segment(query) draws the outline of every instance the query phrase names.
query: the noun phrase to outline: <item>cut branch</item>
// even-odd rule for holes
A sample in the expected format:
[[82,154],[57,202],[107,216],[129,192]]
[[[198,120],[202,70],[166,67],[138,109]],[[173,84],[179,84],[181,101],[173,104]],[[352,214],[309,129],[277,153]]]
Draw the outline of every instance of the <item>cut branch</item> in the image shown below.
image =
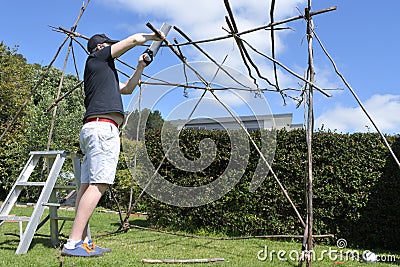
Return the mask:
[[66,93],[62,96],[54,101],[47,109],[46,112],[48,112],[54,107],[62,100],[67,96],[69,95],[75,90],[80,87],[83,83],[83,81],[81,81]]
[[152,264],[163,263],[173,264],[180,263],[202,263],[219,262],[224,261],[224,258],[204,258],[202,259],[180,259],[182,260],[176,259],[141,259],[142,263],[148,263]]
[[[256,31],[263,30],[268,30],[269,28],[297,20],[302,19],[304,19],[304,15],[300,15],[277,22],[271,23],[267,25],[261,26],[237,33],[238,37],[239,36],[251,33]],[[194,44],[205,43],[213,41],[217,41],[232,38],[234,34],[230,34],[225,36],[217,37],[210,39],[194,41],[191,41],[184,43],[179,44],[178,46],[182,46]],[[310,11],[310,16],[318,15],[324,13],[336,10],[338,8],[335,6],[328,8],[319,11],[311,12]]]
[[307,84],[311,85],[317,90],[321,93],[328,97],[331,97],[331,95],[325,92],[325,90],[320,88],[317,86],[312,82],[304,78],[298,74],[293,71],[282,63],[263,53],[259,51],[249,44],[247,41],[243,40],[249,47],[257,53],[274,62],[275,62],[284,69],[291,74],[297,78],[301,80]]
[[[234,81],[244,87],[249,87],[244,85],[234,77],[221,65],[207,53],[199,46],[196,44],[194,44],[195,48],[196,48],[204,55],[210,60],[232,79]],[[186,40],[191,41],[191,39],[181,30],[178,27],[174,26],[174,29],[183,36]]]

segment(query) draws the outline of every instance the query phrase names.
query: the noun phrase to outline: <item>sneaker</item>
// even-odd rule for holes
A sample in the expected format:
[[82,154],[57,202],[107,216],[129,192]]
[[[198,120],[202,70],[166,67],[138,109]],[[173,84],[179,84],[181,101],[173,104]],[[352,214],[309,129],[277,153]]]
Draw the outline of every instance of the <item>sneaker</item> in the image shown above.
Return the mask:
[[96,243],[91,240],[89,240],[88,243],[89,247],[93,250],[97,252],[104,253],[108,253],[112,251],[112,249],[108,248],[103,248],[96,245]]
[[102,256],[104,255],[100,252],[94,250],[87,245],[89,244],[84,243],[81,241],[76,244],[74,249],[68,249],[64,247],[62,250],[61,255],[66,256],[86,257],[97,257]]

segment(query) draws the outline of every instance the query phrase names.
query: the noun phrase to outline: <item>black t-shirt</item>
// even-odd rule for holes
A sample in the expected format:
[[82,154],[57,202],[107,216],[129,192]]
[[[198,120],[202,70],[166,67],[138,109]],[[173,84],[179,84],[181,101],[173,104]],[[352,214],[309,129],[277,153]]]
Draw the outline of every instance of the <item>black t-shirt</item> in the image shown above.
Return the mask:
[[104,114],[114,112],[124,115],[122,101],[120,92],[118,75],[115,67],[114,60],[111,55],[111,45],[104,48],[89,55],[86,61],[84,76],[84,84],[85,98],[84,102],[86,110],[84,117],[84,121],[89,116],[95,114]]

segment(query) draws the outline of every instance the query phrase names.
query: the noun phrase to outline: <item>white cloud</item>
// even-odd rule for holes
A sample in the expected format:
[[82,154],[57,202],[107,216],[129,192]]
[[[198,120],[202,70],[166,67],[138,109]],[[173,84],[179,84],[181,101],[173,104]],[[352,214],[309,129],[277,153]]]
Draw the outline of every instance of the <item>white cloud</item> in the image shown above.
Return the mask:
[[[110,8],[115,8],[133,11],[132,12],[134,16],[142,16],[151,21],[157,20],[160,22],[166,22],[179,28],[189,36],[192,40],[199,40],[222,36],[228,34],[222,28],[228,29],[224,17],[228,15],[222,0],[217,1],[215,0],[171,0],[167,1],[161,0],[146,0],[145,2],[136,0],[101,0]],[[230,3],[239,31],[246,30],[268,24],[270,20],[269,16],[270,4],[270,0],[263,1],[257,0],[235,0]],[[232,49],[237,49],[234,39],[210,44],[202,44],[206,51],[220,62],[226,54],[232,54],[229,58],[227,64],[233,67],[243,66],[240,56],[231,53]],[[275,21],[299,14],[296,8],[306,3],[306,0],[282,0],[276,1],[275,14]],[[270,42],[269,32],[265,31],[257,31],[256,33],[243,36],[253,45],[264,52],[270,54]],[[279,53],[283,49],[285,43],[282,39],[287,33],[276,33],[276,52]],[[190,55],[190,60],[204,60],[205,58],[198,51]],[[171,33],[181,42],[186,41],[178,34]],[[189,50],[185,48],[185,53],[190,53]]]
[[[323,113],[316,119],[315,126],[317,128],[321,128],[323,124],[325,130],[326,129],[336,130],[339,132],[368,132],[366,131],[376,132],[366,115],[360,107],[346,107],[339,105],[334,108]],[[400,132],[400,95],[393,95],[389,94],[381,95],[377,94],[370,97],[363,105],[372,118],[372,119],[381,131],[389,134],[398,133]]]

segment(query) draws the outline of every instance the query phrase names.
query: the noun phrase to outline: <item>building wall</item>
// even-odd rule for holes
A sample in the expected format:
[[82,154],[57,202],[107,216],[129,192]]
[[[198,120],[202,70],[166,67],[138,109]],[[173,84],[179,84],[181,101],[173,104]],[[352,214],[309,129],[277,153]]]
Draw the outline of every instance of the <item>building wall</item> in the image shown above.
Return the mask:
[[[288,130],[302,128],[302,124],[292,124],[292,113],[286,114],[265,115],[253,116],[240,116],[239,118],[244,125],[248,130],[263,129],[281,129],[285,128]],[[192,120],[184,126],[187,128],[198,129],[215,130],[221,130],[225,129],[230,130],[236,130],[241,128],[234,118],[230,117],[224,117],[220,118],[197,118]],[[183,120],[179,120],[175,121],[169,121],[173,124],[176,125],[179,130],[182,127],[184,122]]]

